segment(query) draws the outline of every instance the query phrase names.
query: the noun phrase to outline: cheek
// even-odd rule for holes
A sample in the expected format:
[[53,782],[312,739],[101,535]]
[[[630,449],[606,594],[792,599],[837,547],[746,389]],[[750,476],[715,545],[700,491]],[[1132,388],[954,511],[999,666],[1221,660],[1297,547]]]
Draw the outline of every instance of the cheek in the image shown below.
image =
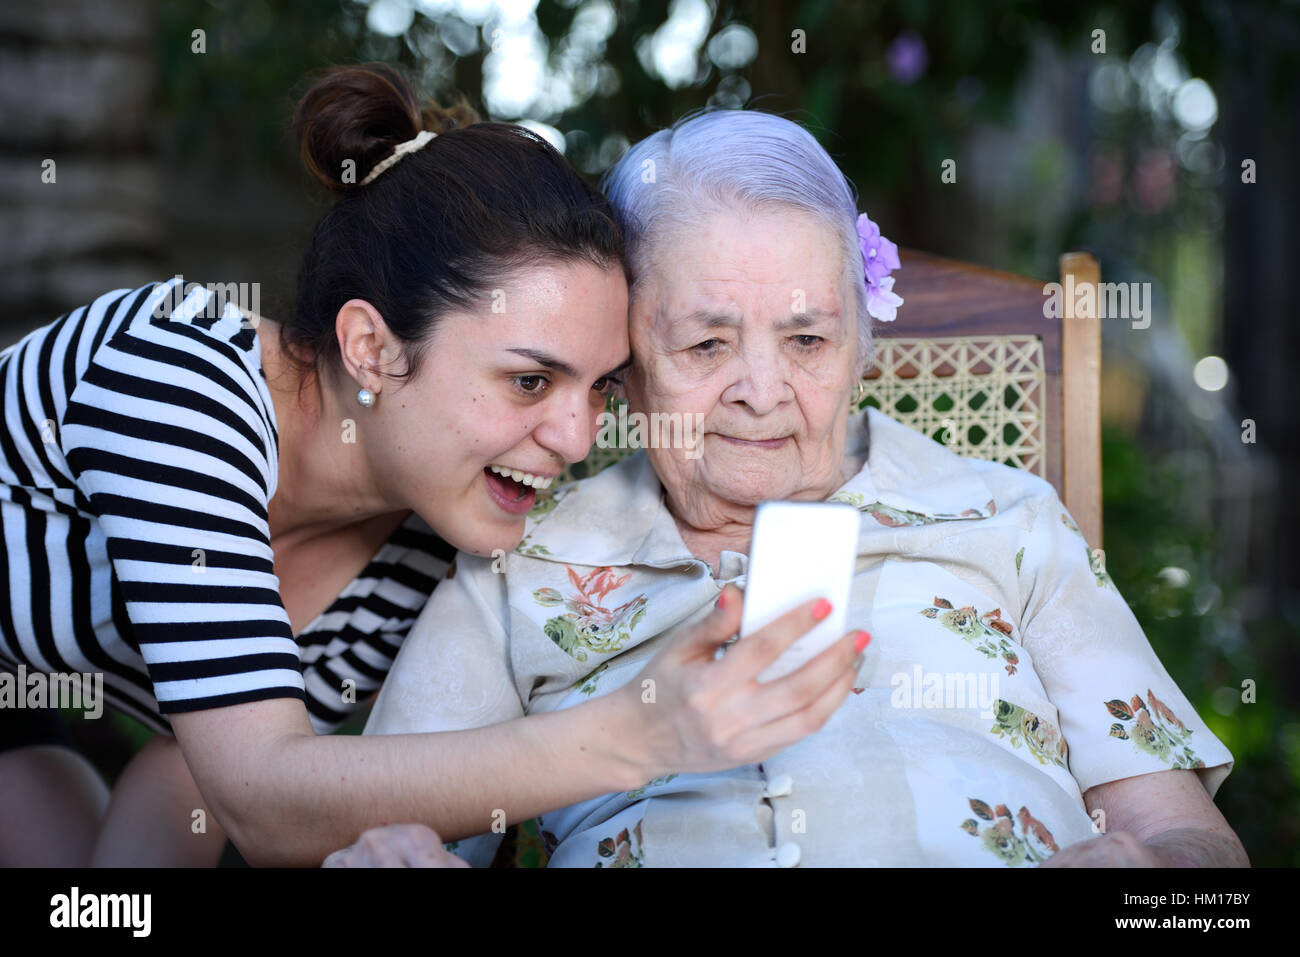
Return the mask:
[[679,355],[664,360],[655,371],[654,390],[663,401],[677,411],[685,410],[708,413],[718,404],[722,393],[732,379],[722,363],[706,363],[698,361],[687,355]]
[[821,435],[831,430],[848,404],[850,396],[847,389],[840,389],[837,381],[830,388],[805,388],[797,391],[798,401],[811,432]]
[[850,352],[840,352],[801,366],[794,385],[797,394],[810,405],[821,406],[837,406],[841,400],[849,396],[853,389],[855,356]]
[[[445,427],[445,441],[455,450],[469,454],[485,447],[493,430],[499,428],[498,419],[491,414],[493,404],[484,389],[474,388],[465,395],[464,399],[444,413],[431,416],[431,420],[437,418],[438,424]],[[454,454],[453,459],[460,457]]]
[[476,471],[520,444],[532,428],[532,422],[519,409],[504,402],[484,387],[471,387],[452,407],[445,401],[432,407],[427,414],[415,417],[411,425],[425,436],[424,444],[435,467],[446,473],[453,462]]
[[805,379],[816,384],[820,388],[830,390],[838,390],[840,382],[846,383],[844,387],[847,391],[857,357],[856,343],[847,343],[835,348],[825,349],[796,364]]
[[812,467],[812,463],[835,457],[836,446],[840,444],[843,424],[847,421],[849,398],[847,391],[843,395],[837,390],[832,392],[820,391],[813,392],[805,391],[800,398],[800,407],[804,420],[805,431],[803,440],[799,445],[799,457],[806,467]]
[[720,392],[717,383],[709,380],[669,384],[668,388],[660,388],[650,408],[651,411],[660,411],[671,414],[679,414],[694,421],[696,416],[702,416],[706,428],[719,406],[720,400]]
[[691,459],[683,449],[657,448],[651,447],[647,451],[651,464],[656,474],[665,485],[679,488],[686,484],[685,479],[691,475],[693,467],[699,459]]
[[629,398],[646,409],[666,409],[681,392],[680,376],[676,371],[668,358],[660,355],[652,355],[645,361],[638,364],[636,372],[629,377],[627,390]]

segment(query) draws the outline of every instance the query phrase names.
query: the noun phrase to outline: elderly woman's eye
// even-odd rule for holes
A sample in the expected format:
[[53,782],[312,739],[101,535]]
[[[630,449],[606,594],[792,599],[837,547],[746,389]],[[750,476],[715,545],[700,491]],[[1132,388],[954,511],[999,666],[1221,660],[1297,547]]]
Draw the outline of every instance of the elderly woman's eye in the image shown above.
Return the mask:
[[696,344],[693,348],[694,351],[703,352],[708,352],[713,350],[720,343],[716,338],[711,338]]
[[546,388],[547,380],[544,376],[538,375],[525,375],[512,377],[516,387],[522,392],[529,395],[538,395]]
[[804,348],[814,348],[825,340],[820,336],[800,334],[793,337],[797,344]]

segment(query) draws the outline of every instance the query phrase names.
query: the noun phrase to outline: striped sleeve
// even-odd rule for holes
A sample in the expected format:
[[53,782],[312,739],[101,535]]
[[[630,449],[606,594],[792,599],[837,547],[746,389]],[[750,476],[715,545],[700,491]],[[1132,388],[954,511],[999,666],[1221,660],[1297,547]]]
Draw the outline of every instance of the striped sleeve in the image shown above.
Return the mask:
[[305,698],[299,656],[273,568],[267,509],[275,488],[277,450],[273,419],[252,372],[233,343],[200,322],[135,320],[124,325],[99,348],[69,399],[61,436],[69,469],[98,517],[126,605],[131,635],[146,665],[162,714],[187,712],[279,697]]

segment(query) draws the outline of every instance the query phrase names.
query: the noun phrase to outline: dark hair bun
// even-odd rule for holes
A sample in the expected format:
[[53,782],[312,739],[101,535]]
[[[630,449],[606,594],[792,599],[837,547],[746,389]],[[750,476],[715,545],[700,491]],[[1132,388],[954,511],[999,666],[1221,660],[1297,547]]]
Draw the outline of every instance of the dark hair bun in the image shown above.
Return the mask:
[[[352,299],[370,303],[403,346],[407,368],[381,374],[407,380],[417,375],[436,326],[451,312],[480,312],[521,265],[587,262],[602,270],[625,267],[622,234],[610,203],[584,180],[544,138],[518,125],[479,121],[473,110],[463,103],[451,109],[419,104],[404,76],[387,64],[327,68],[309,88],[296,109],[294,124],[305,166],[338,197],[318,223],[303,254],[292,315],[280,328],[281,347],[302,375],[300,387],[325,369],[346,374],[336,329],[339,312]],[[439,134],[436,140],[406,156],[367,185],[360,185],[398,146],[425,130]]]
[[374,63],[353,66],[337,66],[323,69],[299,102],[293,117],[293,130],[306,169],[329,190],[340,194],[358,188],[365,176],[399,144],[416,136],[422,129],[441,134],[479,122],[478,114],[463,100],[446,109],[430,100],[421,105],[404,75],[390,64]]

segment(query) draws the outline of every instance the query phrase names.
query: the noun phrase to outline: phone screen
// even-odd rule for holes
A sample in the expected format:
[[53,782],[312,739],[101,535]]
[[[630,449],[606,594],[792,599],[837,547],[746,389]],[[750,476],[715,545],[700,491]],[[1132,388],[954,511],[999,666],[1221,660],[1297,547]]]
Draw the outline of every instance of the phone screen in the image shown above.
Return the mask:
[[743,639],[801,603],[823,596],[833,604],[831,614],[798,640],[757,677],[760,682],[771,681],[796,669],[846,634],[846,618],[856,560],[860,514],[854,507],[839,503],[767,502],[758,506],[750,552],[740,635]]

